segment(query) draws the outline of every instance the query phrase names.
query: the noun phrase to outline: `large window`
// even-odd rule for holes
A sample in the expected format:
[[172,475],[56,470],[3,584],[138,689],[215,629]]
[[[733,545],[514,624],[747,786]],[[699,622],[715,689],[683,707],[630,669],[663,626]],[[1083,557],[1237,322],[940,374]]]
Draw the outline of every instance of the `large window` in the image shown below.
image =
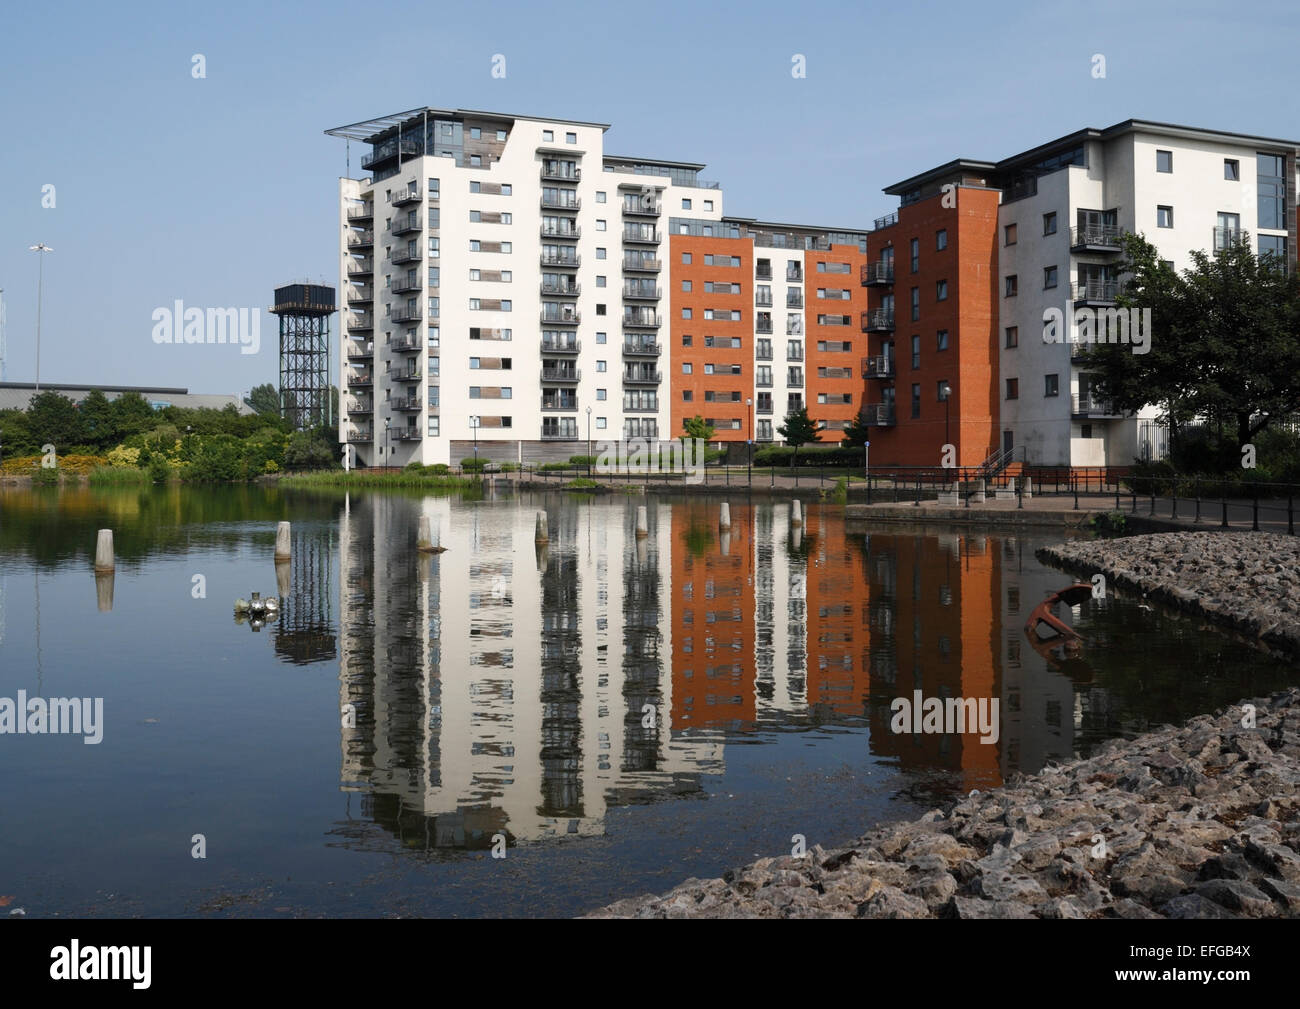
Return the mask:
[[1286,201],[1285,158],[1279,155],[1259,154],[1257,158],[1258,212],[1258,227],[1265,229],[1286,230],[1288,226],[1286,220]]
[[1259,249],[1259,258],[1263,260],[1271,257],[1273,265],[1277,268],[1285,270],[1287,262],[1287,236],[1261,235],[1258,237]]

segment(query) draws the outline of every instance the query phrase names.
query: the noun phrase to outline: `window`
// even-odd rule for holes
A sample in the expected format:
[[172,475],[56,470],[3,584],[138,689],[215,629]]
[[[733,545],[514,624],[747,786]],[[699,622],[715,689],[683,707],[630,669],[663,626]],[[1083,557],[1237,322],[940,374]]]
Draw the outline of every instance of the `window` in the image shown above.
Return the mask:
[[1043,215],[1043,236],[1053,235],[1057,233],[1057,212],[1050,212]]
[[477,210],[470,210],[470,221],[473,223],[481,223],[481,212]]
[[1058,266],[1049,266],[1044,268],[1044,289],[1051,289],[1057,287],[1058,283]]
[[692,253],[683,253],[682,256],[682,260],[681,260],[684,265],[690,265],[692,262]]
[[1160,228],[1173,228],[1173,208],[1170,206],[1157,206],[1157,226]]
[[1016,244],[1017,240],[1017,225],[1013,223],[1004,226],[1004,246],[1010,246]]
[[606,429],[607,425],[607,417],[596,417],[596,428],[600,430]]
[[1018,347],[1018,327],[1013,326],[1005,328],[1005,348],[1011,348]]
[[1278,235],[1258,235],[1259,257],[1262,261],[1268,258],[1272,259],[1271,265],[1278,269],[1285,270],[1287,255],[1287,237]]
[[597,219],[596,224],[596,230],[602,232],[607,230],[607,224],[606,220],[601,219]]
[[481,167],[482,159],[480,155],[475,154],[470,156],[470,163],[471,167]]
[[1057,397],[1059,394],[1059,374],[1046,374],[1045,379],[1044,397]]
[[911,387],[911,418],[916,419],[921,416],[921,387],[919,383],[914,383]]
[[1172,160],[1172,152],[1165,150],[1156,150],[1156,170],[1160,173],[1173,173]]
[[681,288],[683,292],[692,292],[692,281],[688,280],[683,280],[681,283]]
[[1018,292],[1018,275],[1008,275],[1005,279],[1005,296],[1009,297],[1016,296]]
[[920,316],[920,298],[918,286],[911,288],[911,317],[912,321],[918,321]]
[[1283,156],[1267,154],[1257,154],[1257,175],[1258,227],[1262,229],[1279,230],[1287,230],[1285,160]]
[[683,402],[693,402],[693,390],[682,390],[682,398]]
[[607,314],[607,308],[606,304],[602,303],[597,303],[596,308],[596,316],[603,316]]
[[554,138],[554,134],[552,130],[543,130],[543,142],[553,142]]
[[682,309],[682,319],[690,319],[693,318],[692,309],[687,307]]
[[480,299],[474,298],[469,299],[469,306],[470,310],[478,310],[480,307]]
[[693,340],[692,335],[688,334],[684,334],[682,337],[682,347],[691,347]]
[[470,274],[469,279],[472,281],[479,281],[481,278],[480,270],[476,269],[470,269],[469,274]]
[[1217,223],[1215,234],[1214,249],[1218,251],[1226,248],[1240,239],[1240,215],[1235,213],[1219,212],[1217,216]]
[[512,300],[502,300],[500,303],[500,311],[504,312],[508,312],[512,310]]
[[500,243],[500,249],[501,253],[506,254],[512,253],[512,243],[507,241]]
[[498,129],[496,132],[496,137],[497,141],[505,141],[507,138],[507,131],[504,129]]
[[607,362],[603,360],[599,360],[596,362],[597,368],[597,372],[602,373],[607,371]]
[[1240,181],[1240,166],[1238,160],[1230,159],[1224,159],[1224,179],[1228,181]]
[[603,275],[596,275],[596,288],[603,288],[607,286],[607,277]]
[[607,249],[599,246],[596,250],[596,260],[605,260],[607,257]]
[[440,180],[437,178],[428,178],[427,183],[428,195],[433,198],[438,198],[440,194]]
[[938,351],[944,351],[948,349],[949,345],[949,331],[945,330],[939,330],[937,334],[937,338],[936,342]]
[[605,401],[607,398],[607,390],[599,387],[596,391],[596,397],[597,401]]
[[607,196],[606,192],[602,191],[597,191],[596,196],[596,203],[602,204],[607,202]]
[[915,370],[920,368],[920,343],[921,339],[919,335],[913,335],[911,338],[911,367]]
[[947,300],[948,294],[948,285],[946,280],[940,280],[936,282],[936,301],[943,301]]
[[936,251],[944,251],[947,247],[947,233],[946,229],[941,229],[936,232]]
[[469,367],[473,370],[480,368],[480,358],[476,357],[471,357],[469,360]]
[[1018,379],[1014,378],[1009,378],[1005,380],[1006,384],[1006,399],[1011,400],[1018,399]]
[[512,195],[512,185],[507,183],[502,183],[500,187],[500,191],[501,195]]
[[577,134],[574,132],[566,132],[565,139],[566,144],[577,144]]
[[481,129],[478,127],[470,127],[470,133],[471,139],[481,139]]
[[693,374],[693,364],[689,362],[682,362],[682,374]]
[[691,199],[687,198],[683,198],[681,202],[683,210],[688,210],[692,209],[692,203]]
[[914,238],[910,240],[911,273],[915,273],[919,272],[919,239]]
[[703,207],[704,211],[709,212],[714,211],[714,201],[710,200],[703,200]]

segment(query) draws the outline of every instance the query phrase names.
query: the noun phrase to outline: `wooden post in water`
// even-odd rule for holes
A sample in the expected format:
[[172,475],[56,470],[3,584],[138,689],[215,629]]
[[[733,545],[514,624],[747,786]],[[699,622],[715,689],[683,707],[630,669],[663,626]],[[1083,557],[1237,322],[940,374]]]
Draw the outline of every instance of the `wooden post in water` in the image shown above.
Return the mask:
[[549,543],[548,521],[545,511],[539,511],[536,513],[535,536],[535,544],[544,544]]
[[636,539],[643,539],[648,537],[648,511],[646,505],[640,505],[637,509],[635,532]]
[[424,553],[437,552],[437,547],[433,539],[431,528],[431,518],[427,515],[421,515],[418,522],[417,545],[417,551]]
[[114,572],[115,568],[114,535],[111,529],[98,529],[94,566],[94,570],[98,573]]
[[115,577],[115,571],[95,572],[95,577],[98,611],[103,612],[111,612],[113,605]]
[[291,527],[289,521],[280,521],[277,526],[276,535],[275,560],[289,560],[291,555]]
[[791,504],[791,509],[790,524],[794,527],[803,526],[802,504],[800,499],[794,498]]
[[274,565],[276,574],[277,588],[277,594],[279,598],[284,599],[290,595],[291,589],[291,566],[289,562],[284,560],[277,560]]
[[720,507],[719,524],[719,529],[729,530],[731,527],[731,521],[729,503],[723,502]]

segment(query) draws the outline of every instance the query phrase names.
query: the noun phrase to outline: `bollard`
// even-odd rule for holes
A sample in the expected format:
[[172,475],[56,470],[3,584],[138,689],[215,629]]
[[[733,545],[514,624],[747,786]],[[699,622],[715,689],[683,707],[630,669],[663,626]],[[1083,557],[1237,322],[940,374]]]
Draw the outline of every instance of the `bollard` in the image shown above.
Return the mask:
[[719,539],[721,556],[725,557],[729,556],[730,548],[731,535],[728,527],[722,530]]
[[111,612],[113,605],[115,574],[112,570],[105,572],[98,572],[94,575],[96,586],[97,604],[99,612]]
[[801,549],[802,545],[802,527],[795,527],[791,533],[791,541],[793,549],[797,551]]
[[417,538],[417,551],[424,553],[443,552],[435,543],[432,534],[431,518],[427,515],[421,515],[419,518]]
[[792,502],[791,507],[790,522],[791,526],[799,526],[803,525],[802,507],[800,499],[795,498]]
[[535,544],[544,544],[549,543],[548,522],[546,513],[543,511],[536,512],[535,535]]
[[648,537],[648,515],[647,506],[643,505],[637,507],[636,519],[635,536],[638,540]]
[[1031,476],[1026,475],[1024,478],[1022,493],[1022,498],[1029,500],[1033,500],[1033,482]]
[[277,524],[275,550],[275,560],[288,560],[291,555],[291,527],[289,521],[282,521]]
[[719,528],[726,530],[731,528],[731,519],[729,505],[726,501],[720,505],[719,524]]
[[94,566],[94,571],[99,572],[111,572],[115,570],[114,538],[112,529],[98,529]]
[[976,488],[972,496],[974,503],[979,504],[985,503],[986,499],[986,487],[985,478],[981,477],[976,480]]
[[277,586],[277,594],[280,599],[286,598],[290,595],[291,589],[291,566],[289,562],[285,561],[275,561],[275,567]]

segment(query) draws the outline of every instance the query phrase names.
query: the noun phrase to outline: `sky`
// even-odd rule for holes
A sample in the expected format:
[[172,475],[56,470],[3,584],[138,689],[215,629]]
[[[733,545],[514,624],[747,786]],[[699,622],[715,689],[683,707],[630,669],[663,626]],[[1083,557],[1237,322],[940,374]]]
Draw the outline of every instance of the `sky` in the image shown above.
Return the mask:
[[[0,23],[0,285],[7,314],[6,381],[35,378],[38,254],[44,261],[41,337],[41,382],[173,386],[203,393],[239,394],[277,378],[276,321],[267,311],[275,287],[298,279],[337,285],[337,178],[345,173],[345,142],[323,134],[328,128],[426,105],[610,123],[607,152],[706,163],[702,177],[721,181],[728,215],[864,229],[898,203],[881,188],[957,157],[997,160],[1080,129],[1138,118],[1298,140],[1296,44],[1300,6],[1290,2],[1111,2],[889,3],[663,2],[653,5],[505,2],[446,5],[434,3],[66,3],[8,4]],[[260,353],[219,345],[160,345],[153,342],[154,310],[179,300],[196,307],[262,307]],[[496,55],[505,56],[505,78],[491,75]],[[806,77],[792,75],[794,56],[804,56]],[[206,77],[193,77],[194,55],[202,55]],[[366,146],[352,145],[353,173]]]

